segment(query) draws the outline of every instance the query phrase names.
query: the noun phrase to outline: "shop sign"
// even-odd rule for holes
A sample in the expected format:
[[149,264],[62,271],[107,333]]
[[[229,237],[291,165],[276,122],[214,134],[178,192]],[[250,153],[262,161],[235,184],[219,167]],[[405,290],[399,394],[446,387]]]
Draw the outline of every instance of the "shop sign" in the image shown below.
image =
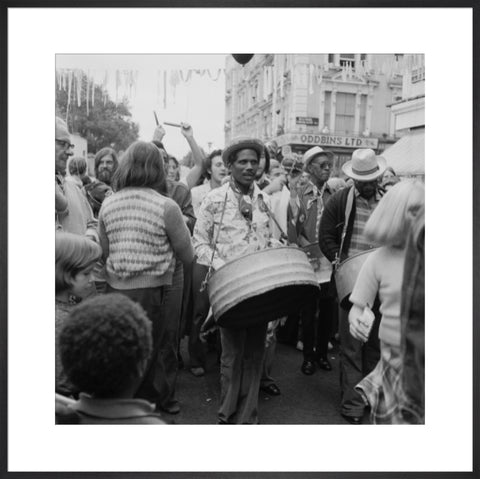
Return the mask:
[[336,148],[367,148],[376,149],[378,146],[378,138],[369,138],[349,136],[338,136],[319,134],[295,133],[288,134],[282,135],[276,138],[277,143],[280,147],[287,144],[294,144],[315,145]]
[[319,124],[319,119],[315,117],[296,117],[296,124],[299,125],[314,126],[318,126]]

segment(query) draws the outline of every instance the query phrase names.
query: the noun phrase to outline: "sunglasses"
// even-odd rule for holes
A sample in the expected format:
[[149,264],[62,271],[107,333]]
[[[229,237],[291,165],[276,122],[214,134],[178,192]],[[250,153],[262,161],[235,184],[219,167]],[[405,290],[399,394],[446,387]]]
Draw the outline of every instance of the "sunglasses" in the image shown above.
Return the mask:
[[55,139],[55,140],[62,148],[67,149],[74,148],[75,145],[70,143],[67,141],[66,141]]

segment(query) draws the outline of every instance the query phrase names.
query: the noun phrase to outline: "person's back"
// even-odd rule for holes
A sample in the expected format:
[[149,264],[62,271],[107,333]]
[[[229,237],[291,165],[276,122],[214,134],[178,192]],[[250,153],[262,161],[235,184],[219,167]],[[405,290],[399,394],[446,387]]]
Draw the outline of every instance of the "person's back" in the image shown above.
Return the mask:
[[136,303],[124,295],[112,293],[89,298],[73,309],[60,334],[59,345],[61,359],[65,373],[70,382],[81,392],[78,401],[56,395],[56,423],[64,424],[165,424],[160,415],[155,412],[155,405],[142,399],[133,398],[142,380],[152,351],[152,326],[143,309]]
[[167,424],[160,414],[155,412],[155,406],[147,401],[140,399],[102,399],[94,398],[85,394],[81,394],[79,400],[68,404],[63,404],[57,400],[56,405],[56,424],[83,424],[92,425],[96,424],[100,425],[153,424]]

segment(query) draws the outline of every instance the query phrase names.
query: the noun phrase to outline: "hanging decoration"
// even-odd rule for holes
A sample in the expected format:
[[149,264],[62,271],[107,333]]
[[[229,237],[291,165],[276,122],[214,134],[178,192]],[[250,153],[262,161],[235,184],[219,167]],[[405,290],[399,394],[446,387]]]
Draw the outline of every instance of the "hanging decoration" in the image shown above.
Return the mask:
[[190,69],[188,70],[184,76],[184,71],[182,70],[179,71],[179,75],[182,82],[187,83],[189,82],[192,74],[192,70]]
[[254,54],[232,54],[232,56],[235,60],[238,63],[243,66],[246,64],[253,58]]

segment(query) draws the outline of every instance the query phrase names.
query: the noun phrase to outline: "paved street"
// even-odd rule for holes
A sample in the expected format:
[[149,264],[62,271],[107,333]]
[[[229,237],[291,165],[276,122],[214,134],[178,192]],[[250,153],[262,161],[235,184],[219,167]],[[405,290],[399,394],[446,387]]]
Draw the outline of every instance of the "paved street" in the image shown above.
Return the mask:
[[[301,373],[302,353],[291,346],[283,344],[277,344],[277,351],[273,374],[282,393],[280,396],[272,397],[260,391],[259,410],[260,424],[344,424],[348,425],[339,413],[339,385],[338,346],[328,353],[334,370],[328,372],[319,369],[313,376],[307,376]],[[207,374],[199,378],[193,376],[188,369],[188,354],[186,350],[186,339],[182,343],[182,355],[186,364],[185,368],[180,371],[177,385],[178,397],[181,404],[181,413],[174,416],[165,415],[166,420],[172,420],[177,424],[216,424],[216,414],[219,402],[219,366],[216,361],[216,352],[210,352],[208,356]]]

